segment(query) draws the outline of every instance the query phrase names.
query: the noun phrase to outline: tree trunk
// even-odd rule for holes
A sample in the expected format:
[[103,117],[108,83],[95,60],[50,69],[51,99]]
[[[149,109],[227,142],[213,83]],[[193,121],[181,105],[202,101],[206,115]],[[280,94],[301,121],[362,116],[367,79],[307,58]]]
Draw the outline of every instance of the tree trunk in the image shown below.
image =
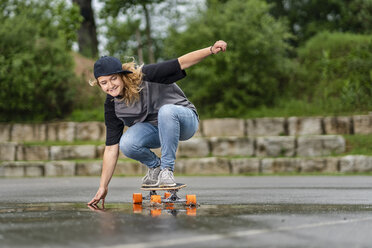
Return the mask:
[[73,0],[73,2],[78,4],[80,8],[80,13],[83,17],[83,21],[79,30],[78,31],[78,38],[79,52],[85,56],[89,57],[94,58],[98,56],[98,43],[94,15],[91,4],[91,0]]
[[137,52],[138,50],[138,57],[139,63],[140,65],[144,63],[143,58],[143,54],[142,45],[141,36],[139,28],[137,28],[136,31],[136,38],[138,45]]
[[151,36],[151,22],[148,9],[147,8],[146,4],[142,4],[143,9],[145,14],[146,24],[146,33],[147,39],[148,53],[149,63],[155,63],[153,48],[153,42]]

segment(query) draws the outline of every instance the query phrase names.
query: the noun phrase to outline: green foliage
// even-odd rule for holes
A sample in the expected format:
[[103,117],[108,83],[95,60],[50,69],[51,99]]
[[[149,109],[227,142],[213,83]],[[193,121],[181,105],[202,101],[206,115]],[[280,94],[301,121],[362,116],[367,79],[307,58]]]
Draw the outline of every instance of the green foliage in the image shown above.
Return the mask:
[[[1,23],[0,30],[0,78],[1,85],[0,98],[0,121],[11,121],[44,120],[63,117],[70,112],[73,104],[74,89],[72,86],[76,80],[73,73],[73,62],[68,48],[73,36],[71,26],[67,27],[65,19],[68,14],[62,10],[67,7],[62,4],[57,4],[55,8],[45,8],[53,5],[47,1],[10,1],[2,0],[0,6],[5,8],[0,14]],[[62,16],[54,16],[55,11],[61,11]],[[62,24],[65,28],[60,28]]]
[[[101,18],[105,19],[105,25],[106,29],[105,34],[108,40],[105,48],[110,54],[119,58],[134,57],[140,63],[153,63],[160,58],[162,53],[163,39],[167,35],[164,31],[166,26],[175,26],[179,27],[181,20],[185,19],[180,13],[180,9],[184,9],[188,1],[184,0],[107,0],[100,14]],[[154,20],[161,20],[160,28]]]
[[209,7],[206,12],[189,21],[187,30],[180,33],[173,29],[165,42],[165,51],[168,57],[176,57],[200,48],[212,45],[214,41],[221,39],[228,43],[228,53],[214,55],[188,70],[189,76],[180,84],[197,108],[203,117],[241,116],[247,112],[249,108],[254,108],[261,105],[272,105],[280,94],[288,78],[288,60],[286,56],[289,46],[285,41],[290,37],[285,24],[281,20],[276,20],[268,14],[270,6],[263,1],[255,0],[244,1],[232,0],[222,4],[217,1],[209,1]]
[[372,147],[372,135],[359,135],[356,134],[352,135],[346,135],[344,136],[346,141],[346,150],[345,154],[352,155],[367,155],[371,156],[372,152],[370,148]]
[[329,0],[325,1],[321,0],[314,0],[310,1],[306,0],[265,0],[270,3],[274,3],[274,8],[271,9],[271,13],[277,18],[282,17],[288,19],[291,30],[296,35],[296,39],[293,43],[298,44],[302,44],[314,35],[325,30],[331,31],[360,33],[363,34],[370,34],[372,31],[372,0],[351,0],[347,1],[341,0]]
[[91,121],[104,121],[104,109],[103,104],[104,100],[99,102],[100,107],[91,107],[95,105],[92,104],[89,109],[88,107],[82,108],[75,108],[69,116],[67,120],[70,121],[78,122]]
[[334,33],[324,32],[317,35],[308,41],[305,46],[299,49],[299,64],[302,69],[292,83],[293,94],[302,97],[306,96],[309,101],[318,101],[322,107],[327,107],[328,102],[333,102],[340,106],[340,111],[351,110],[366,110],[372,107],[371,96],[372,98],[372,36],[343,33]]

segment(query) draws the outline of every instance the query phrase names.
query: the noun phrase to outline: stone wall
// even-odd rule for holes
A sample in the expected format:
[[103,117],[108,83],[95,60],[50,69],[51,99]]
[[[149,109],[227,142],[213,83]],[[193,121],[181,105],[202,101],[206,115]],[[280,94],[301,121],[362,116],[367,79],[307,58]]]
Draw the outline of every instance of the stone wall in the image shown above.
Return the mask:
[[[201,137],[249,137],[272,136],[288,136],[311,135],[356,134],[372,134],[372,114],[368,115],[343,116],[333,117],[306,117],[272,118],[238,119],[229,118],[202,120],[196,136]],[[30,124],[10,124],[4,123],[0,124],[0,142],[44,141],[63,141],[88,140],[105,141],[105,125],[101,122],[84,122],[80,123],[70,122],[58,122],[56,123]]]
[[[256,174],[295,173],[344,173],[367,172],[372,172],[372,156],[352,155],[340,157],[320,157],[298,158],[226,158],[214,157],[181,159],[177,160],[175,171],[177,175],[183,174],[194,175],[223,175]],[[0,163],[0,177],[18,177],[65,176],[99,176],[101,172],[101,161],[87,161],[83,162],[69,161],[52,161],[44,162],[36,161],[32,162],[26,161],[6,161]],[[119,159],[114,175],[144,175],[146,172],[146,167],[137,162],[131,161],[120,161]]]
[[84,122],[80,123],[70,122],[59,122],[55,123],[29,124],[8,124],[0,123],[0,142],[6,142],[11,141],[15,142],[30,141],[69,141],[71,142],[75,140],[90,140],[105,141],[105,127],[104,123],[100,122]]
[[[324,156],[334,154],[342,154],[345,150],[345,141],[343,137],[338,135],[316,135],[314,136],[277,136],[252,138],[246,137],[205,137],[207,138],[196,137],[179,143],[179,148],[176,154],[178,158],[204,157],[211,156],[236,156],[279,157],[292,157],[299,156],[303,157]],[[21,143],[11,142],[7,143],[0,143],[0,156],[2,161],[28,161],[51,160],[66,160],[89,159],[101,159],[103,155],[104,145],[75,145],[53,146],[42,146],[38,145],[32,146],[25,145]],[[119,158],[126,158],[121,153]],[[157,149],[156,153],[159,154],[161,150]]]
[[[339,156],[347,150],[343,134],[372,134],[372,114],[365,115],[334,117],[301,117],[277,118],[235,119],[231,118],[202,120],[197,134],[189,140],[180,142],[177,152],[177,158],[175,170],[177,174],[194,174],[198,175],[260,173],[267,174],[285,172],[372,172],[372,157],[359,155]],[[67,122],[57,122],[40,124],[0,124],[0,176],[12,177],[35,176],[79,176],[100,175],[104,150],[105,126],[103,122],[85,122],[81,123]],[[147,170],[137,162],[129,160],[119,160],[125,158],[121,152],[115,174],[136,175],[143,175]],[[100,141],[101,145],[73,145],[75,140],[92,141]],[[48,145],[43,141],[71,141],[71,145]],[[41,145],[28,145],[23,142],[39,141]],[[160,149],[154,149],[155,154],[160,155]]]

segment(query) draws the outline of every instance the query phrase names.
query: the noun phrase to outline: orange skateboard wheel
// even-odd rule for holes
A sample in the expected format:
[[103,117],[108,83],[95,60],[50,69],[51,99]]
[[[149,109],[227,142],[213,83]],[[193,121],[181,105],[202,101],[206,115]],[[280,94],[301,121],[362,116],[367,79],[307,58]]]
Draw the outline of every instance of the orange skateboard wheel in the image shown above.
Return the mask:
[[165,208],[167,210],[173,210],[174,208],[174,204],[172,203],[166,203]]
[[142,213],[142,204],[133,204],[133,213]]
[[196,216],[196,207],[190,207],[186,208],[186,214],[189,216]]
[[142,198],[143,200],[142,196],[142,193],[134,193],[133,196],[133,204],[142,204]]
[[186,195],[186,205],[196,205],[196,195]]
[[157,209],[152,209],[150,210],[150,214],[152,217],[156,217],[161,215],[161,209],[159,209],[155,208]]
[[165,192],[164,195],[165,200],[166,199],[170,197],[171,195],[171,193],[169,192]]
[[151,195],[151,203],[156,203],[161,204],[161,196],[159,195]]

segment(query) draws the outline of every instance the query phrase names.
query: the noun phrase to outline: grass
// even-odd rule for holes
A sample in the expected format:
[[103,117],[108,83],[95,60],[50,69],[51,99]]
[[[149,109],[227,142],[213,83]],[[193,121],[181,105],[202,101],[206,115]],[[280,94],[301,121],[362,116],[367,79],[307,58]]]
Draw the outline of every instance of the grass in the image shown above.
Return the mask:
[[80,122],[91,121],[99,121],[103,122],[104,120],[104,109],[103,104],[102,102],[102,106],[98,108],[90,109],[75,109],[66,119],[66,121]]
[[372,134],[368,134],[370,135],[344,135],[344,137],[346,141],[346,150],[345,154],[352,155],[371,155],[372,157]]
[[[251,118],[272,117],[311,116],[346,116],[366,114],[372,110],[371,108],[366,107],[366,109],[355,109],[355,107],[346,107],[339,98],[329,98],[325,101],[319,100],[315,100],[312,102],[302,99],[289,99],[283,98],[276,103],[275,105],[270,107],[266,106],[260,106],[253,108],[248,108],[245,114],[234,117],[239,118]],[[76,109],[64,120],[69,121],[79,122],[88,121],[104,121],[104,111],[103,102],[99,107],[97,107],[82,109]],[[213,116],[205,116],[201,115],[200,118],[203,119],[213,118]]]
[[346,116],[368,114],[372,109],[361,109],[357,110],[350,108],[346,108],[339,99],[329,99],[325,102],[310,102],[305,100],[293,99],[283,99],[275,105],[271,107],[263,106],[252,109],[248,109],[246,114],[242,117],[247,118],[276,117],[286,117],[297,116],[301,117],[310,116]]

